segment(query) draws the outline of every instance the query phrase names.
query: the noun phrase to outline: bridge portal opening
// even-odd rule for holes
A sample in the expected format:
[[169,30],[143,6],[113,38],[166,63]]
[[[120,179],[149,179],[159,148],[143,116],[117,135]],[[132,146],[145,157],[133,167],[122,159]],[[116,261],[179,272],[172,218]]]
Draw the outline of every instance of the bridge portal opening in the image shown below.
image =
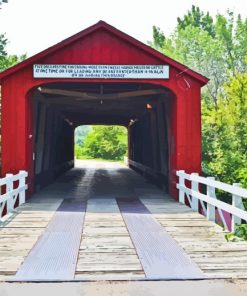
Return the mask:
[[128,131],[125,126],[111,125],[85,125],[75,128],[74,139],[74,150],[75,160],[96,160],[114,162],[123,162],[127,156],[128,146]]
[[170,109],[171,101],[176,99],[170,90],[155,84],[147,83],[94,83],[60,82],[43,84],[33,90],[30,97],[32,108],[33,143],[34,189],[38,190],[54,181],[60,175],[74,166],[75,162],[74,132],[77,127],[83,125],[105,125],[122,126],[127,129],[128,139],[128,163],[131,168],[141,173],[163,188],[167,190],[169,166],[168,146],[169,142]]

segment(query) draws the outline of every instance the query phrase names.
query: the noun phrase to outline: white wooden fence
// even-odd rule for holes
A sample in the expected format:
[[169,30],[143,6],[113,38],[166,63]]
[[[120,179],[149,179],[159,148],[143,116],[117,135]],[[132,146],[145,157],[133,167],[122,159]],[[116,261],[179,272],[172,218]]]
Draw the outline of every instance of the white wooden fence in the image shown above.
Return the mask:
[[[0,179],[0,184],[1,192],[3,192],[3,186],[7,186],[6,187],[5,193],[1,194],[0,197],[0,222],[3,215],[3,212],[6,207],[6,214],[8,214],[14,210],[14,206],[18,197],[19,197],[19,205],[25,203],[25,192],[28,187],[26,183],[26,178],[29,174],[25,171],[20,171],[19,173],[15,175],[11,174],[6,174],[6,176],[5,177]],[[17,187],[18,188],[14,188],[14,182],[18,182]]]
[[[224,225],[224,227],[228,229],[226,221],[222,210],[231,214],[232,215],[231,224],[231,231],[235,231],[236,224],[240,224],[242,219],[247,222],[247,211],[245,211],[242,201],[243,198],[247,198],[247,189],[241,188],[241,186],[238,182],[231,185],[218,181],[216,181],[214,177],[201,177],[196,173],[188,174],[181,170],[176,172],[176,174],[179,178],[179,182],[177,185],[177,189],[179,189],[179,202],[184,203],[186,196],[191,207],[195,211],[199,211],[199,204],[201,207],[204,215],[211,221],[216,222],[216,207],[220,217]],[[232,194],[232,204],[226,203],[217,199],[215,191],[216,188]],[[200,193],[200,184],[206,185],[206,194]],[[186,180],[191,181],[191,186],[186,186]]]

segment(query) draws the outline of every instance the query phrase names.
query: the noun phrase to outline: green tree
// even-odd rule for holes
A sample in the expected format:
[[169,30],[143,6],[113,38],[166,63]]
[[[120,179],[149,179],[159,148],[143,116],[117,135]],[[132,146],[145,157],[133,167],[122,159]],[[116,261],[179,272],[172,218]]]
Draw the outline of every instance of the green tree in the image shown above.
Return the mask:
[[5,36],[5,34],[0,34],[0,58],[8,56],[7,55],[7,53],[5,49],[7,44],[7,40]]
[[215,37],[215,28],[213,22],[213,18],[209,15],[208,11],[206,14],[202,11],[201,11],[199,7],[192,5],[192,7],[190,11],[182,18],[177,17],[178,25],[178,29],[185,29],[189,26],[192,26],[200,29],[207,32],[210,36]]
[[26,59],[26,54],[24,54],[19,56],[15,55],[12,55],[0,56],[0,72],[20,62]]
[[[204,113],[203,118],[204,124],[203,129],[205,145],[211,149],[204,149],[203,153],[204,165],[204,170],[207,174],[220,176],[218,177],[228,183],[240,182],[247,188],[247,170],[246,166],[247,160],[247,89],[247,73],[239,73],[230,78],[228,82],[224,84],[223,91],[219,97],[218,102],[218,109],[211,112],[210,116]],[[214,129],[215,133],[210,132]],[[215,138],[211,138],[213,134]]]
[[[13,55],[8,55],[6,49],[6,48],[8,41],[5,34],[0,34],[0,72],[26,59],[26,54],[20,55],[21,56]],[[6,0],[0,0],[0,10],[1,8],[1,4],[9,2]]]
[[210,78],[210,82],[204,91],[204,98],[209,100],[217,107],[217,98],[222,89],[223,84],[228,80],[229,76],[239,72],[241,73],[246,72],[247,68],[246,58],[247,56],[247,20],[242,20],[239,15],[235,22],[233,12],[227,11],[226,16],[221,15],[217,15],[215,20],[207,13],[202,12],[198,7],[192,6],[192,9],[182,18],[178,18],[178,23],[176,29],[170,36],[166,37],[162,31],[157,27],[153,26],[153,40],[150,44],[157,49],[162,51],[166,55],[179,61]]
[[118,126],[93,126],[91,131],[88,133],[83,145],[82,154],[91,158],[101,158],[109,160],[119,160],[124,158],[122,157],[126,154],[127,148],[127,132],[126,128]]
[[87,125],[83,125],[85,126],[80,126],[75,129],[75,144],[76,144],[82,147],[84,143],[85,139],[87,135],[92,129],[92,127]]
[[204,13],[198,7],[192,6],[192,9],[183,17],[178,19],[177,25],[173,33],[169,36],[165,36],[159,28],[153,27],[153,40],[151,44],[166,55],[179,61],[210,78],[210,81],[203,91],[202,100],[203,169],[205,173],[218,177],[222,181],[231,183],[239,181],[247,187],[247,179],[246,158],[247,152],[246,147],[247,143],[246,106],[246,87],[247,57],[247,19],[242,19],[240,14],[236,19],[231,11],[227,11],[225,15],[218,14],[214,20],[208,13]]

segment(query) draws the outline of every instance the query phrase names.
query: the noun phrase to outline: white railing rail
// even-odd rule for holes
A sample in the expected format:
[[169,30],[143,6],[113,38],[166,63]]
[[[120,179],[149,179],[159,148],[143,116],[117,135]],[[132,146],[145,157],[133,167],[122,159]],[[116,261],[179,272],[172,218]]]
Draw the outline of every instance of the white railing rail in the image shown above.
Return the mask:
[[[221,219],[224,225],[224,227],[228,228],[224,215],[222,210],[231,214],[232,215],[231,226],[231,231],[235,231],[236,224],[240,224],[242,219],[247,221],[247,211],[245,211],[242,201],[243,198],[247,198],[247,189],[241,188],[241,186],[238,182],[231,185],[218,181],[216,181],[214,177],[201,177],[196,173],[188,174],[181,170],[176,172],[176,174],[179,178],[179,182],[176,187],[179,191],[179,202],[184,204],[186,196],[190,205],[193,210],[198,211],[199,209],[199,204],[201,205],[204,215],[211,221],[215,222],[216,220],[215,214],[217,209]],[[218,200],[215,193],[215,189],[219,189],[229,193],[232,195],[232,204],[229,204],[222,201]],[[206,185],[206,194],[201,193],[199,184],[203,184]],[[191,188],[186,186],[186,180],[191,181]]]
[[[26,194],[25,194],[28,187],[26,183],[26,178],[29,174],[25,171],[19,171],[19,173],[15,175],[11,174],[6,174],[6,176],[5,177],[0,179],[0,184],[1,192],[3,192],[3,188],[5,185],[5,193],[0,194],[0,221],[1,221],[3,214],[4,209],[6,208],[6,214],[13,212],[15,204],[17,200],[18,197],[19,199],[19,205],[25,203]],[[14,188],[15,181],[19,183],[18,184],[17,188]]]

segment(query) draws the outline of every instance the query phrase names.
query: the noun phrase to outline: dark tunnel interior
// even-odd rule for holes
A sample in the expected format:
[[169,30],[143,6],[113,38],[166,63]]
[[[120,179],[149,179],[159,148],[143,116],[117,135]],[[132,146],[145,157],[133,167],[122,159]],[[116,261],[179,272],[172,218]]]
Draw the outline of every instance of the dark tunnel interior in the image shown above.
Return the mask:
[[32,98],[34,141],[34,157],[35,187],[36,191],[52,182],[61,174],[74,166],[74,131],[77,126],[84,125],[122,125],[128,129],[128,150],[129,166],[149,178],[162,188],[167,189],[169,165],[169,155],[168,151],[169,141],[169,108],[170,102],[173,98],[172,92],[158,85],[146,83],[71,83],[53,83],[45,84],[33,90]]

